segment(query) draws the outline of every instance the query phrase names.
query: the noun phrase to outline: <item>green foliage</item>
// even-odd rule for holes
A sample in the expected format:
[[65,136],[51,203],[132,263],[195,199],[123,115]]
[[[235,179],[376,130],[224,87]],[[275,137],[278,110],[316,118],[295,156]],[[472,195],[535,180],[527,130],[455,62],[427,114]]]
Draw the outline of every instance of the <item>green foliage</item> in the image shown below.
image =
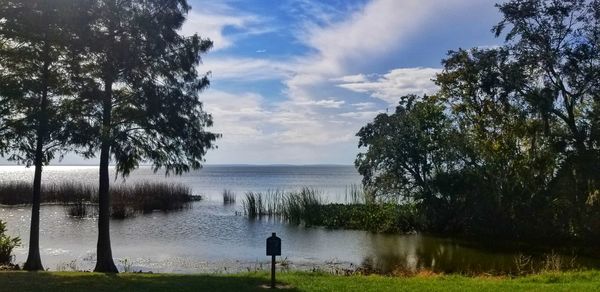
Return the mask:
[[20,246],[20,239],[17,237],[11,237],[5,234],[7,230],[6,229],[6,223],[0,220],[0,265],[5,265],[10,264],[13,258],[12,252],[14,248]]
[[506,33],[506,45],[496,48],[451,51],[443,62],[444,69],[435,79],[441,90],[434,96],[404,96],[394,114],[381,114],[359,131],[359,146],[367,149],[359,155],[356,164],[365,185],[373,189],[378,197],[392,196],[401,201],[414,202],[427,221],[425,230],[468,234],[504,236],[514,238],[537,238],[597,240],[600,236],[598,195],[600,191],[600,144],[598,139],[600,108],[600,1],[516,0],[497,5],[505,18],[493,29],[498,36]]
[[70,111],[74,109],[69,106],[76,89],[71,79],[69,45],[73,41],[70,37],[73,27],[72,19],[68,16],[77,14],[76,5],[71,5],[73,0],[40,1],[36,0],[1,0],[0,5],[0,42],[0,105],[0,133],[4,142],[0,141],[0,148],[5,147],[0,153],[10,154],[9,158],[18,162],[39,167],[50,162],[57,153],[61,154],[69,149],[66,127]]
[[318,207],[318,217],[309,217],[312,225],[319,226],[323,226],[334,229],[354,229],[388,233],[407,233],[422,229],[422,222],[420,222],[418,212],[414,205],[402,205],[386,203],[387,204],[325,204]]
[[163,168],[169,173],[180,174],[187,171],[200,168],[207,151],[213,148],[213,142],[220,136],[205,130],[212,125],[212,116],[205,112],[198,96],[209,84],[208,73],[200,72],[201,55],[207,52],[212,46],[212,42],[196,35],[189,37],[179,34],[189,8],[186,1],[122,1],[104,0],[93,1],[85,19],[83,39],[87,42],[83,52],[86,60],[78,64],[77,77],[78,83],[82,88],[78,101],[83,108],[80,114],[83,118],[69,129],[76,135],[71,141],[87,150],[82,153],[88,157],[102,151],[103,147],[108,152],[105,157],[115,162],[117,174],[125,177],[143,161],[153,164],[155,170]]
[[415,205],[410,204],[384,203],[372,203],[328,204],[322,200],[319,191],[305,187],[298,191],[288,192],[277,191],[264,193],[256,192],[247,192],[242,204],[245,214],[251,219],[258,219],[262,217],[271,217],[278,218],[292,224],[308,226],[322,226],[334,229],[353,229],[392,233],[406,233],[421,229],[423,223]]

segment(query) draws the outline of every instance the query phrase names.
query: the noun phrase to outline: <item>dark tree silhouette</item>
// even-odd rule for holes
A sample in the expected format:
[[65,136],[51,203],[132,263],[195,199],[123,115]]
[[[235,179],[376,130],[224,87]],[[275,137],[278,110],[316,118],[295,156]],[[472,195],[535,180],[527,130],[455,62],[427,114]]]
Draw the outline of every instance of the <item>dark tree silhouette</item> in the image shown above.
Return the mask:
[[11,155],[8,159],[35,166],[32,200],[32,211],[28,258],[24,266],[25,270],[43,270],[39,250],[39,219],[42,167],[54,158],[56,154],[65,151],[67,138],[65,128],[67,117],[66,105],[72,91],[69,80],[69,55],[67,51],[67,45],[72,37],[69,30],[69,15],[75,15],[73,1],[67,0],[44,1],[28,0],[1,0],[0,5],[0,53],[0,83],[0,95],[2,99],[2,114],[0,130],[7,139],[0,143]]
[[393,115],[382,114],[359,131],[360,146],[368,149],[357,158],[357,166],[366,184],[381,194],[393,194],[405,199],[415,199],[431,230],[436,231],[535,239],[583,239],[598,242],[600,234],[600,134],[600,1],[578,0],[513,0],[497,5],[504,19],[493,29],[497,36],[505,36],[505,45],[495,48],[451,51],[443,62],[443,71],[434,78],[441,90],[432,97],[416,97],[413,104],[402,102]]
[[76,144],[87,147],[87,156],[100,152],[99,187],[99,229],[96,272],[117,272],[112,256],[109,231],[110,207],[109,184],[109,164],[112,159],[116,165],[115,176],[121,175],[125,177],[143,161],[152,163],[155,171],[163,167],[167,174],[173,173],[178,174],[200,167],[207,150],[211,148],[218,135],[206,131],[212,124],[212,117],[203,111],[197,94],[209,85],[207,74],[201,74],[196,70],[201,60],[200,55],[210,49],[212,43],[197,36],[185,37],[178,33],[190,8],[185,0],[153,1],[131,0],[104,0],[96,2],[89,15],[87,64],[81,66],[80,81],[82,85],[81,102],[88,105],[84,115],[89,117],[87,124],[78,124],[75,139]]

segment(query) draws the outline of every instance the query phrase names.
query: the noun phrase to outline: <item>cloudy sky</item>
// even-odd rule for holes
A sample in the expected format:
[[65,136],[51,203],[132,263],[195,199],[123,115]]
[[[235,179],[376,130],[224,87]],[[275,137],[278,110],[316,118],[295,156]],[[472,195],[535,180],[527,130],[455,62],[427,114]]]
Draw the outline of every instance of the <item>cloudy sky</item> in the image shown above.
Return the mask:
[[224,135],[218,142],[218,149],[208,153],[207,164],[352,164],[359,150],[355,133],[378,113],[393,109],[400,96],[410,93],[420,94],[436,91],[430,79],[439,70],[441,60],[450,49],[497,45],[502,40],[493,38],[490,29],[500,18],[493,0],[335,0],[329,1],[307,0],[269,0],[209,1],[191,0],[192,10],[183,31],[186,35],[196,33],[214,41],[214,49],[204,57],[203,70],[212,72],[211,85],[201,96],[207,110],[213,114],[215,123],[213,130]]
[[[490,29],[501,18],[494,5],[498,0],[225,0],[216,1],[189,0],[192,9],[182,32],[189,35],[196,33],[213,41],[215,46],[204,58],[200,70],[212,72],[210,88],[201,94],[205,109],[213,114],[215,125],[211,130],[224,136],[217,141],[218,149],[210,151],[206,158],[208,164],[352,164],[358,152],[356,132],[378,113],[394,109],[401,95],[428,93],[437,90],[430,80],[439,69],[441,60],[450,49],[498,45],[502,41],[493,37]],[[96,160],[83,160],[73,155],[67,155],[61,164],[96,164]]]

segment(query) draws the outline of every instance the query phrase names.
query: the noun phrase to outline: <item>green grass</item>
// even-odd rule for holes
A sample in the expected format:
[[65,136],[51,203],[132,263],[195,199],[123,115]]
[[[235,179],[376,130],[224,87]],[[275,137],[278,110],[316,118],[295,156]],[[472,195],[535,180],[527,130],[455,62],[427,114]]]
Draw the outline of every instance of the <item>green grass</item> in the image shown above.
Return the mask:
[[[381,276],[337,276],[323,273],[293,272],[279,273],[277,282],[287,286],[286,291],[600,291],[600,271],[586,271],[536,275],[513,279],[507,278],[470,277],[456,275],[442,276],[391,277]],[[22,272],[0,272],[0,290],[25,291],[265,291],[261,286],[268,283],[268,275],[264,273],[253,273],[229,275],[185,275],[163,274],[127,274],[109,275],[94,273],[68,272],[42,272],[38,273]]]

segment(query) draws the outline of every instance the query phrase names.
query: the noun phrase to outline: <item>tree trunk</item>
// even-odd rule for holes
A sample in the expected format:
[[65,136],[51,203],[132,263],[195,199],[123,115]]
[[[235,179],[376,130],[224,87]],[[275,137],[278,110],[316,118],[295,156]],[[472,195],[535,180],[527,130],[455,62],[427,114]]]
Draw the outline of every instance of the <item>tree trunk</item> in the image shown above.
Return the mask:
[[99,172],[99,192],[98,196],[99,202],[98,236],[97,249],[97,262],[94,272],[119,273],[113,261],[110,238],[110,200],[109,185],[110,181],[109,174],[110,148],[111,130],[110,132],[111,121],[112,99],[112,80],[109,79],[105,81],[105,87],[103,105],[103,118],[102,122],[100,163]]
[[30,234],[28,256],[23,268],[29,271],[33,271],[44,270],[41,260],[39,249],[40,210],[41,198],[41,182],[44,152],[43,154],[43,147],[47,133],[48,121],[47,110],[48,86],[50,59],[49,54],[50,46],[46,43],[44,47],[45,59],[42,74],[42,92],[39,105],[38,120],[36,135],[36,145],[34,163],[35,170],[34,175],[32,201],[32,213],[30,227]]
[[42,138],[38,136],[36,145],[35,166],[35,170],[33,186],[32,214],[31,218],[30,233],[28,257],[24,266],[24,270],[33,271],[44,270],[41,261],[39,249],[40,206],[41,198],[41,186],[42,164]]

